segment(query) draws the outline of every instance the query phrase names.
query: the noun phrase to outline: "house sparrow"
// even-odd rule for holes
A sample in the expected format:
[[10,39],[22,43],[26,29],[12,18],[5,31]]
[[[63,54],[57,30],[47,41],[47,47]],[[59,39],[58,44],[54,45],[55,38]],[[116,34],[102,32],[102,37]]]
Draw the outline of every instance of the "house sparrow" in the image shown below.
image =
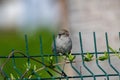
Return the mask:
[[[55,40],[56,44],[55,42],[56,48],[55,48],[53,43],[52,48],[52,50],[55,51],[57,52],[55,53],[60,53],[64,55],[69,54],[71,52],[72,46],[72,41],[69,35],[69,32],[66,30],[64,29],[60,31],[57,36]],[[56,49],[57,50],[55,50],[55,49]]]

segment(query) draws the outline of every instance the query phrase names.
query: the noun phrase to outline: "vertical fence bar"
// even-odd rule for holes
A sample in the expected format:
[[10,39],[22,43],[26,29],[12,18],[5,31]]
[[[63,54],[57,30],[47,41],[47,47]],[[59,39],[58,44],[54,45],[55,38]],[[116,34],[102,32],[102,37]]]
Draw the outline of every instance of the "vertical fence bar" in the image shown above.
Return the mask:
[[30,65],[30,61],[29,54],[28,41],[27,35],[25,35],[25,41],[26,49],[26,53],[28,60],[27,59],[28,65],[29,67]]
[[[42,45],[43,47],[42,42],[42,37],[41,36],[39,37],[40,41],[40,53],[43,64],[46,64],[44,62],[44,58],[43,49]],[[54,77],[52,73],[46,68],[45,67],[45,71],[52,77]],[[42,65],[44,66],[46,65]]]
[[[19,76],[22,76],[22,74],[20,70],[18,69],[17,69],[15,60],[14,55],[13,53],[12,58],[12,62],[14,71],[15,70]],[[11,51],[14,52],[14,49]]]
[[33,69],[32,73],[32,75],[33,73],[36,78],[38,80],[40,79],[40,77]]
[[96,40],[96,36],[95,32],[93,32],[94,44],[95,53],[96,59],[96,63],[100,70],[106,75],[107,79],[108,80],[109,80],[109,76],[108,75],[104,70],[99,64],[98,61],[97,48]]
[[[53,40],[54,52],[55,57],[56,61],[56,63],[58,63],[58,59],[57,55],[59,55],[55,52],[58,52],[56,50],[56,46],[55,35],[53,35]],[[68,80],[68,78],[64,71],[57,65],[56,67],[61,71],[64,76],[64,78],[65,76],[67,80]]]
[[79,32],[80,45],[81,49],[82,62],[82,63],[85,68],[85,70],[86,68],[91,75],[92,75],[94,80],[96,80],[96,78],[93,72],[85,65],[84,56],[83,50],[82,37],[81,32]]
[[105,36],[106,40],[106,44],[108,55],[108,62],[110,66],[119,76],[119,80],[120,80],[120,74],[111,63],[110,54],[109,48],[109,44],[108,35],[106,31]]
[[71,64],[70,62],[71,66],[80,77],[81,79],[79,80],[83,80],[83,77],[81,73],[74,67],[72,63]]

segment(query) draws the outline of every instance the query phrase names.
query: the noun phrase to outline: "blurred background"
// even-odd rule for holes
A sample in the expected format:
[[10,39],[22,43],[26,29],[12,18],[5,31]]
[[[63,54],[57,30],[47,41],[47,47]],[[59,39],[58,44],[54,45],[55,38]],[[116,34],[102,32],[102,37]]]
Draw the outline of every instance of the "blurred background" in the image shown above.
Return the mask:
[[[28,38],[29,48],[29,54],[34,56],[35,55],[39,55],[40,53],[40,42],[39,37],[41,34],[42,38],[43,50],[45,54],[49,54],[52,53],[51,47],[52,41],[52,35],[59,25],[60,17],[60,5],[58,1],[54,0],[0,0],[0,56],[8,56],[12,49],[23,51],[25,53],[26,53],[25,40],[25,36],[23,35],[27,34]],[[10,77],[11,72],[15,77],[18,76],[14,70],[13,72],[13,68],[12,61],[10,58],[10,60],[5,67],[4,70],[9,77]],[[23,72],[25,71],[25,67],[22,67],[26,64],[27,60],[26,59],[22,60],[18,59],[16,61],[17,67],[21,70],[19,71]],[[2,65],[4,63],[5,59],[0,58],[0,65]],[[42,66],[41,65],[32,61],[31,60],[31,64],[37,64],[38,67]],[[48,76],[47,74],[45,75],[44,70],[42,75],[41,73],[42,76]],[[3,80],[1,76],[0,74],[0,79]],[[22,62],[22,66],[21,64]]]
[[50,27],[56,26],[57,23],[58,25],[60,13],[59,6],[59,5],[58,1],[54,0],[1,0],[0,3],[0,24],[1,28],[5,29],[16,28],[14,29],[19,29],[23,28],[24,31],[24,29],[26,30],[30,29],[33,30],[39,27],[40,26],[52,26]]
[[[68,29],[70,31],[72,40],[73,42],[73,47],[72,51],[73,53],[80,52],[79,40],[79,36],[78,32],[82,32],[84,45],[84,51],[87,52],[94,52],[94,49],[92,32],[96,32],[97,34],[97,43],[98,51],[105,51],[106,49],[105,41],[104,32],[108,32],[109,34],[109,42],[112,47],[118,50],[120,46],[119,43],[119,37],[118,33],[120,29],[120,8],[119,10],[120,4],[120,0],[0,0],[0,56],[5,56],[9,54],[13,48],[19,50],[21,50],[25,52],[25,49],[24,34],[28,34],[29,42],[29,51],[31,55],[35,55],[40,52],[39,51],[39,35],[42,35],[43,39],[43,48],[45,53],[51,53],[52,33],[58,31],[60,27],[64,27]],[[76,75],[75,71],[70,70],[70,66],[69,64],[67,68],[66,66],[66,72],[67,70],[69,75]],[[95,62],[90,62],[92,63],[88,64],[91,69],[94,70]],[[101,63],[101,64],[109,73],[109,68],[105,67],[107,62]],[[113,58],[113,62],[116,67],[118,67],[118,62],[120,62],[119,59],[117,63]],[[79,62],[78,64],[74,64],[78,69],[78,71],[81,65]],[[96,68],[95,73],[99,73],[99,72],[98,68],[97,70]],[[84,75],[85,74],[89,73],[88,72],[83,70]],[[80,55],[79,57],[78,55],[77,60],[81,59]],[[111,80],[115,80],[114,76],[113,78],[112,76]],[[3,60],[1,60],[0,64],[1,64]],[[8,67],[13,68],[10,65]],[[118,69],[120,71],[119,67]],[[8,69],[7,67],[6,70]]]
[[[50,32],[51,32],[51,34],[56,30],[60,23],[59,24],[61,12],[60,9],[60,5],[59,1],[53,0],[0,0],[0,41],[1,39],[0,43],[4,45],[1,45],[0,48],[1,46],[0,50],[2,54],[4,52],[3,47],[7,45],[10,48],[16,47],[13,46],[14,44],[19,45],[21,44],[16,44],[15,41],[16,40],[18,39],[18,41],[23,39],[24,42],[24,34],[29,34],[31,35],[27,35],[31,37],[31,39],[35,40],[34,37],[35,39],[36,35],[41,33],[44,34],[44,33],[46,34]],[[22,43],[21,47],[23,45]],[[37,41],[33,41],[35,42]]]

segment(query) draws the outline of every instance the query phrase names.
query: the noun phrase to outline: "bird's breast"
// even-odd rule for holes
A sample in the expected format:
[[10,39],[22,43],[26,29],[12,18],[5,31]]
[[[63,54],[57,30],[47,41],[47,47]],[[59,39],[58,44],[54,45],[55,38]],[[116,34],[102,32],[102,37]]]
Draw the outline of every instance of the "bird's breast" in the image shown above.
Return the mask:
[[63,47],[67,45],[69,41],[69,38],[67,37],[62,37],[62,35],[59,39],[59,36],[56,40],[56,46],[61,47]]

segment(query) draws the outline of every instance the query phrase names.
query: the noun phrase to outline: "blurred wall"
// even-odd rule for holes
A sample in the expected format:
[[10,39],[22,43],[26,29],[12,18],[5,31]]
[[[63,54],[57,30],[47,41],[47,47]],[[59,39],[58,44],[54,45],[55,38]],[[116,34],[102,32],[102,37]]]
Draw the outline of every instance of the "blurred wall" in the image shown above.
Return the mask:
[[[69,8],[69,26],[71,30],[71,36],[73,40],[73,47],[72,52],[74,53],[79,52],[81,53],[79,42],[79,32],[82,32],[83,42],[84,53],[85,52],[94,52],[94,46],[93,41],[94,43],[93,36],[93,32],[96,32],[97,46],[98,51],[102,51],[102,52],[106,50],[105,34],[103,33],[108,32],[109,40],[109,45],[114,48],[114,49],[119,50],[120,44],[119,36],[120,26],[120,0],[67,0],[69,5],[68,4]],[[89,63],[86,63],[89,68],[96,74],[102,74],[102,73],[96,65],[95,61],[93,61]],[[103,61],[105,62],[100,62],[100,64],[104,70],[108,73],[114,73],[114,72],[110,67],[108,64],[108,61]],[[120,66],[118,63],[120,62],[120,61],[118,58],[115,57],[111,59],[112,63],[115,67],[116,67],[119,72],[120,70],[118,67]],[[76,63],[78,64],[75,64],[78,70],[80,70],[80,66],[82,66],[82,70],[83,74],[90,74],[84,68],[81,63]],[[118,77],[110,77],[110,80],[119,80]],[[76,60],[81,60],[81,57],[79,56],[78,55]],[[84,80],[94,80],[91,78],[87,79]],[[96,79],[99,80],[104,80],[104,78],[99,78],[101,79]],[[73,72],[70,72],[75,75],[76,74],[73,70]],[[67,72],[68,70],[69,72],[68,68],[67,66]],[[76,80],[78,80],[77,78]]]

